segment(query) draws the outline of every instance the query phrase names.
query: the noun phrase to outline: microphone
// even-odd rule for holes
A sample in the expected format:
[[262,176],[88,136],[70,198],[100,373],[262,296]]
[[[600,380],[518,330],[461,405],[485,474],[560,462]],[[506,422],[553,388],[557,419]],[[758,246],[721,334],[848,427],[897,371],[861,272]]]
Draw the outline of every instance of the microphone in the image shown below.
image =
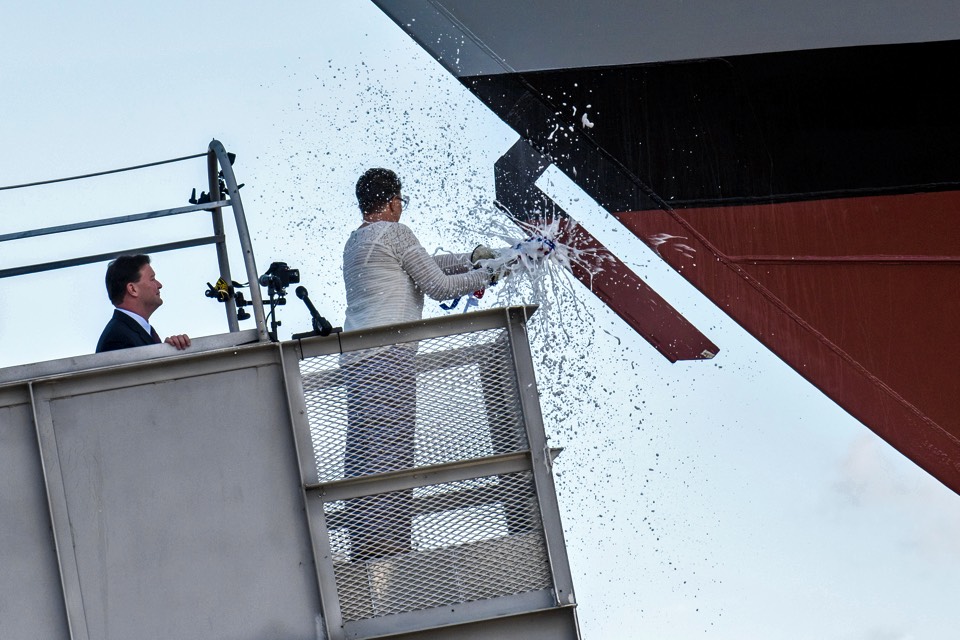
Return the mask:
[[313,325],[313,329],[322,336],[328,336],[332,330],[332,325],[324,318],[320,314],[308,297],[308,292],[306,288],[302,286],[298,286],[295,291],[297,297],[303,300],[312,317]]

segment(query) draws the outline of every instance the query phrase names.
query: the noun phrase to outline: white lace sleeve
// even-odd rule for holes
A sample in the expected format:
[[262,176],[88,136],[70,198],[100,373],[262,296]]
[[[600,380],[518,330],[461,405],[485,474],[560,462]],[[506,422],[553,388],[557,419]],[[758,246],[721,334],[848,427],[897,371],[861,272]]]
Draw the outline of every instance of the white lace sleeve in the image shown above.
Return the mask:
[[[446,274],[438,262],[446,262],[445,256],[436,256],[442,260],[437,260],[429,255],[409,229],[403,225],[397,225],[403,229],[399,236],[405,247],[401,255],[401,266],[424,294],[435,300],[445,300],[466,294],[485,287],[489,282],[489,275],[484,269],[470,270],[463,273]],[[450,263],[452,267],[463,262],[458,260]]]
[[469,260],[471,254],[467,253],[461,254],[444,254],[434,255],[433,259],[444,273],[449,275],[454,274],[464,273],[472,269],[472,265]]

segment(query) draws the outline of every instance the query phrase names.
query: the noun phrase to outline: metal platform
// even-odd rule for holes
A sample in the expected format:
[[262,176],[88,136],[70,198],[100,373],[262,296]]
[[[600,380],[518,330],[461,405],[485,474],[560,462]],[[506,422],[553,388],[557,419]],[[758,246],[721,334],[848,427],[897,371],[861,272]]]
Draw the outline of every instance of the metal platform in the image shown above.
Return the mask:
[[[256,330],[198,339],[185,353],[160,345],[0,370],[0,563],[0,637],[88,640],[195,638],[213,639],[522,638],[526,640],[579,638],[574,598],[526,333],[531,308],[516,306],[364,331],[278,343],[260,341]],[[384,459],[408,461],[358,471],[347,460],[350,419],[351,367],[401,343],[412,359],[415,425],[412,437],[383,444]]]

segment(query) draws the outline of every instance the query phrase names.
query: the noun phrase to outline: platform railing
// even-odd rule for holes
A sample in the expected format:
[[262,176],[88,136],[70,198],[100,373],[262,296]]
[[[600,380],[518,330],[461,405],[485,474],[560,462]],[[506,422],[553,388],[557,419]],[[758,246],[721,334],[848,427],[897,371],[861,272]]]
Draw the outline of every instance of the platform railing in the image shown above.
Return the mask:
[[[209,190],[209,197],[190,205],[32,229],[0,234],[0,243],[57,234],[206,211],[211,213],[212,234],[151,245],[129,246],[100,253],[59,260],[22,265],[0,269],[0,279],[68,268],[107,261],[124,254],[156,253],[213,244],[216,248],[219,275],[227,283],[232,282],[222,211],[223,207],[230,207],[233,211],[247,278],[250,283],[250,296],[256,322],[258,341],[270,341],[260,290],[255,284],[258,278],[250,237],[236,179],[232,167],[232,155],[227,153],[221,142],[214,139],[209,143],[207,152],[178,158],[80,176],[4,187],[3,190],[37,187],[57,182],[94,178],[99,176],[206,157]],[[229,332],[239,332],[238,314],[234,300],[230,298],[224,302]],[[221,183],[226,190],[222,192]]]

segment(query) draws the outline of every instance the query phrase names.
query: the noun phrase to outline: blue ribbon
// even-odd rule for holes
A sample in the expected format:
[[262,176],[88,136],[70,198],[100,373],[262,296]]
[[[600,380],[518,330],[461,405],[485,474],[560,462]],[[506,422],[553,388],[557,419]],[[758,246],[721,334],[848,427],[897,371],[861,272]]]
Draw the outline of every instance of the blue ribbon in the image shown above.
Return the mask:
[[[456,308],[463,296],[454,299],[448,304],[442,302],[438,305],[443,309],[448,311]],[[471,306],[479,306],[479,300],[472,294],[468,296],[463,312],[465,313],[469,310]]]

